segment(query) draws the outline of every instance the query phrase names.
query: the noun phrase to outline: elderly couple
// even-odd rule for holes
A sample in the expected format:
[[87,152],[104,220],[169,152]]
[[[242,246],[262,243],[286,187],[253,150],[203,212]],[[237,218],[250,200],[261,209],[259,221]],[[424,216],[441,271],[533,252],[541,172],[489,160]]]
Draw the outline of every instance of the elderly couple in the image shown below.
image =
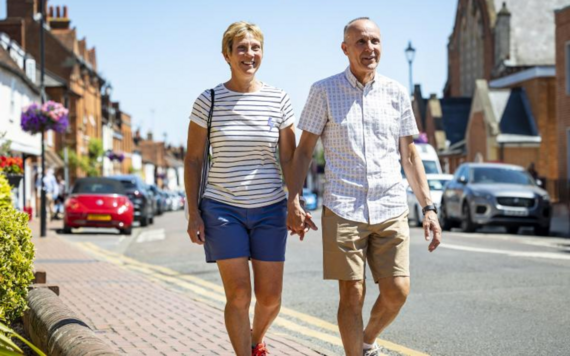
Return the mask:
[[[286,244],[288,230],[302,239],[309,229],[318,229],[300,205],[299,198],[317,139],[321,137],[325,150],[326,180],[322,217],[324,279],[339,280],[340,301],[338,309],[338,323],[346,355],[379,355],[376,338],[395,318],[406,300],[410,288],[408,215],[405,189],[401,182],[400,167],[404,169],[409,183],[423,208],[425,239],[433,237],[428,249],[433,252],[440,243],[441,232],[422,164],[411,137],[418,133],[407,92],[402,85],[375,72],[381,56],[381,37],[379,27],[368,18],[358,18],[345,25],[341,47],[350,64],[343,72],[314,83],[299,121],[299,128],[304,132],[296,148],[293,110],[288,95],[282,90],[257,80],[255,76],[263,60],[263,34],[256,25],[245,22],[231,24],[222,37],[222,53],[231,70],[231,79],[200,95],[193,106],[188,133],[188,151],[185,161],[185,184],[189,205],[188,233],[193,243],[204,245],[207,262],[216,262],[222,279],[227,301],[225,308],[225,324],[236,355],[266,355],[268,351],[263,338],[280,309]],[[367,263],[381,292],[372,309],[368,325],[363,326],[362,309],[365,293],[365,267]],[[199,204],[199,189],[205,144],[209,134],[212,151],[212,161],[205,191]],[[249,262],[251,258],[256,301],[253,325],[250,324],[249,311],[252,294]],[[282,188],[282,173],[289,192],[288,200]],[[210,131],[207,123],[211,116]]]

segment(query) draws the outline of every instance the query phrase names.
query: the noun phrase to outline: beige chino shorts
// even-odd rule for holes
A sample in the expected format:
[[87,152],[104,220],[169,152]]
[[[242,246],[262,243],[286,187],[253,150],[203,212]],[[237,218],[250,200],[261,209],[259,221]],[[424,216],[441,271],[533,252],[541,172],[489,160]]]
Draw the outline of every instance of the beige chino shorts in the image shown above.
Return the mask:
[[370,267],[374,280],[377,284],[380,278],[402,276],[409,276],[409,240],[408,211],[396,217],[375,225],[351,221],[340,217],[329,209],[323,206],[322,218],[323,254],[324,279],[343,280],[365,280],[365,267],[367,262]]

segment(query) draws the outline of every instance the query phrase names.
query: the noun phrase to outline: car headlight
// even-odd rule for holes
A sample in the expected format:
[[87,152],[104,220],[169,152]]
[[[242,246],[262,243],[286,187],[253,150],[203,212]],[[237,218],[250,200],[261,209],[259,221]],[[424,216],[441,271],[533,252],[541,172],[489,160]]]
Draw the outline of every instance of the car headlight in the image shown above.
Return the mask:
[[540,197],[545,201],[550,201],[550,196],[547,194],[544,195]]

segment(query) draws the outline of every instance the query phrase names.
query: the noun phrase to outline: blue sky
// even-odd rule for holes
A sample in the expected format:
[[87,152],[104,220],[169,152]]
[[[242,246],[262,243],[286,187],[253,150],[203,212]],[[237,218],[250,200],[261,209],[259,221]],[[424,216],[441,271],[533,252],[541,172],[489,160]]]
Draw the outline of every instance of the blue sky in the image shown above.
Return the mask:
[[[229,70],[221,54],[221,39],[224,31],[231,22],[242,20],[253,22],[260,26],[265,36],[264,61],[257,76],[260,80],[287,91],[292,99],[297,119],[301,112],[311,84],[316,81],[345,70],[348,62],[340,48],[343,26],[351,19],[362,16],[368,16],[377,22],[382,32],[383,49],[379,72],[408,86],[408,65],[403,51],[410,39],[417,50],[413,66],[413,82],[421,84],[425,97],[431,93],[441,94],[447,75],[447,40],[452,30],[457,0],[344,1],[330,0],[309,1],[255,0],[244,2],[219,0],[214,1],[162,0],[100,0],[96,2],[81,0],[50,0],[49,5],[67,5],[72,26],[76,27],[80,38],[87,37],[88,47],[96,46],[99,72],[114,85],[113,99],[121,102],[121,108],[133,116],[134,128],[140,127],[144,133],[152,129],[156,138],[162,139],[165,132],[169,142],[175,144],[185,143],[189,113],[196,97],[203,91],[229,79]],[[6,18],[5,0],[1,0],[0,18]]]

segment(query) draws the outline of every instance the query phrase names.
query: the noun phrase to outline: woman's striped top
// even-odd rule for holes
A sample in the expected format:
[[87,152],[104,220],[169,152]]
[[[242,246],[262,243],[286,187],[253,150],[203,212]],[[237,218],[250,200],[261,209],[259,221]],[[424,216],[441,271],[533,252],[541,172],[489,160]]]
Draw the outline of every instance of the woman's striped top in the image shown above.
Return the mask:
[[[289,97],[283,90],[264,84],[259,91],[251,93],[241,93],[228,90],[222,83],[215,87],[215,96],[210,138],[212,150],[212,162],[204,197],[235,206],[246,208],[262,207],[276,203],[285,198],[282,181],[281,173],[276,154],[280,131],[294,123],[294,115]],[[206,129],[211,102],[210,90],[206,90],[195,100],[190,120]]]

